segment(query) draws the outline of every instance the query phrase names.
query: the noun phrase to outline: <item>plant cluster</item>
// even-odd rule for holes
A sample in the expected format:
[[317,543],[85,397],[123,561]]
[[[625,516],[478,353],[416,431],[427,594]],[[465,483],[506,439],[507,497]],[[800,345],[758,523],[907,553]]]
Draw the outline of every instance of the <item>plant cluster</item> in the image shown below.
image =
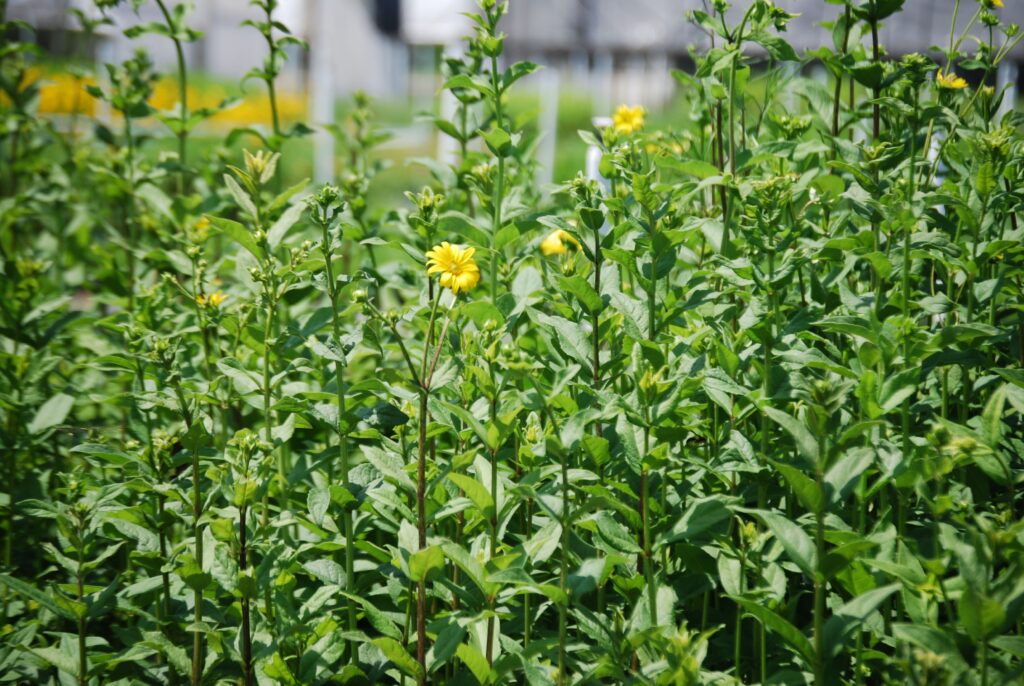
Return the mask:
[[[0,681],[29,684],[733,684],[1012,684],[1024,679],[1024,505],[1016,492],[1024,473],[1024,245],[1020,217],[1024,171],[1023,121],[989,82],[1022,35],[999,18],[1000,0],[957,0],[948,45],[935,55],[886,56],[877,36],[903,0],[840,0],[830,45],[799,57],[783,36],[791,15],[766,0],[735,8],[720,0],[691,15],[711,40],[692,73],[676,72],[687,114],[657,131],[642,106],[621,106],[608,128],[580,135],[602,151],[601,179],[574,178],[552,190],[537,188],[531,128],[508,110],[510,92],[538,66],[503,59],[505,1],[481,0],[462,56],[443,60],[443,86],[457,101],[452,119],[432,117],[438,133],[457,141],[454,164],[426,161],[431,183],[396,208],[369,202],[383,132],[365,95],[333,130],[343,150],[339,179],[316,189],[281,172],[283,142],[309,130],[281,125],[274,86],[293,37],[275,16],[277,0],[254,0],[268,57],[248,75],[267,90],[270,121],[228,134],[245,152],[190,147],[189,136],[219,108],[192,108],[184,45],[196,39],[185,4],[155,3],[164,21],[128,29],[167,37],[175,50],[180,99],[168,112],[153,107],[154,65],[144,52],[80,79],[112,115],[102,124],[76,105],[72,122],[38,117],[37,47],[12,40],[0,47],[0,438],[3,448]],[[794,64],[824,63],[828,82],[802,77]],[[0,35],[16,35],[0,2]],[[162,136],[174,144],[157,155],[150,143]]]

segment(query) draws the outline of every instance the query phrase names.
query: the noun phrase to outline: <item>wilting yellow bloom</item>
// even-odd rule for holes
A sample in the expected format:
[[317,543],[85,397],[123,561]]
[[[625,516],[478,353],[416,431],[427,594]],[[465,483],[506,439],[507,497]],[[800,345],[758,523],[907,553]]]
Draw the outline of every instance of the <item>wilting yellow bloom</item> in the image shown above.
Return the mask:
[[226,301],[227,297],[222,291],[219,290],[209,295],[197,294],[195,297],[197,304],[204,307],[218,308]]
[[1003,0],[988,0],[987,5],[991,8],[1004,8],[1004,4]]
[[613,126],[615,131],[620,134],[628,135],[638,131],[643,128],[644,124],[645,110],[641,105],[634,106],[620,105],[615,112],[613,116]]
[[439,273],[441,286],[449,289],[456,295],[460,292],[468,291],[477,285],[480,279],[480,271],[473,258],[476,249],[472,247],[461,248],[446,241],[426,252],[428,272],[428,276]]
[[939,88],[957,90],[965,88],[968,84],[966,80],[958,76],[954,73],[946,73],[938,72],[936,75],[936,83]]
[[557,229],[544,238],[540,244],[540,249],[544,256],[548,256],[557,255],[566,253],[568,249],[567,244],[573,245],[577,250],[581,248],[580,244],[571,234],[566,231],[561,229]]

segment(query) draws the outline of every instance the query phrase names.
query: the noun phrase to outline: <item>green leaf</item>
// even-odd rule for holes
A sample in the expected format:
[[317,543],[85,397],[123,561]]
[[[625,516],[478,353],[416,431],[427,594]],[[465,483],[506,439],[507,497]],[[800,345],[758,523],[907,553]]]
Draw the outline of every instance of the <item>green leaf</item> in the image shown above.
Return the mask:
[[576,297],[582,306],[588,313],[592,313],[600,311],[602,307],[602,301],[600,296],[594,289],[589,282],[579,275],[574,275],[567,277],[563,276],[559,277],[559,283],[562,289]]
[[395,639],[386,636],[376,638],[371,641],[373,645],[380,649],[387,659],[388,659],[403,672],[414,679],[419,679],[422,673],[422,669],[418,662],[408,653],[404,646]]
[[481,131],[482,136],[491,153],[499,157],[505,157],[512,153],[512,139],[509,133],[500,127],[494,127],[486,131]]
[[751,35],[750,39],[764,47],[771,57],[778,61],[798,61],[799,58],[791,45],[779,36],[761,32]]
[[485,518],[492,516],[494,509],[494,502],[491,495],[483,484],[468,475],[453,472],[448,474],[447,478],[460,488],[481,512]]
[[789,647],[796,651],[806,662],[810,667],[814,663],[814,649],[810,641],[796,626],[761,603],[754,602],[743,598],[732,597],[733,601],[737,603],[745,612],[759,621],[765,628],[781,637]]
[[337,585],[342,587],[346,587],[346,577],[344,568],[335,561],[327,559],[320,559],[304,563],[303,568],[311,575],[321,581]]
[[803,506],[812,512],[817,512],[824,506],[824,495],[815,480],[808,476],[805,471],[791,465],[771,460],[770,462],[786,481]]
[[307,496],[307,507],[311,520],[318,526],[323,526],[327,511],[331,502],[331,492],[329,487],[312,487]]
[[261,381],[251,372],[243,368],[241,364],[234,358],[224,358],[217,361],[217,366],[220,371],[232,381],[235,389],[241,395],[247,395],[259,392],[261,391]]
[[49,594],[25,582],[6,574],[0,574],[0,582],[9,588],[9,589],[34,601],[44,608],[56,615],[68,619],[74,619],[73,613],[59,606]]
[[879,404],[885,412],[891,412],[901,405],[903,401],[915,392],[920,376],[920,368],[914,368],[905,370],[887,378],[884,382],[880,391]]
[[826,659],[830,660],[839,655],[848,639],[863,623],[872,612],[893,593],[900,588],[900,584],[891,584],[865,592],[835,610],[825,624],[823,635],[823,642]]
[[991,597],[981,593],[968,586],[961,596],[958,605],[960,622],[966,633],[976,642],[990,639],[998,633],[1006,618],[1006,611],[1002,603]]
[[470,670],[480,684],[488,684],[492,682],[494,677],[491,668],[486,659],[476,648],[468,644],[464,643],[458,646],[456,653],[458,657]]
[[720,175],[721,171],[717,167],[710,163],[702,160],[694,159],[686,159],[670,165],[671,167],[680,171],[686,174],[691,175],[703,180],[709,178]]
[[783,547],[787,554],[808,577],[814,578],[816,567],[816,552],[814,543],[811,538],[800,525],[776,513],[762,510],[750,511],[760,518]]
[[240,208],[247,214],[254,219],[259,215],[258,211],[250,196],[238,183],[230,174],[224,173],[223,178],[226,186]]
[[446,663],[451,657],[455,655],[458,647],[466,636],[466,630],[456,622],[451,622],[437,633],[437,637],[428,655],[428,671],[433,672]]
[[418,551],[412,554],[409,559],[409,568],[411,580],[415,582],[427,579],[431,571],[444,568],[445,560],[443,552],[440,546],[434,545]]
[[892,628],[893,637],[900,641],[905,641],[945,658],[945,666],[954,675],[965,671],[968,667],[952,636],[940,629],[935,627],[919,624],[893,623]]
[[143,632],[146,644],[157,650],[167,658],[169,664],[181,675],[186,676],[191,675],[191,660],[184,648],[174,644],[163,635],[163,633],[155,631]]
[[771,407],[766,406],[761,409],[767,416],[785,429],[793,438],[799,454],[812,465],[817,465],[819,458],[819,448],[817,440],[812,436],[805,426],[792,416],[786,413]]
[[61,671],[78,678],[80,674],[79,664],[77,652],[77,647],[74,655],[54,647],[45,647],[41,648],[29,648],[30,652],[41,658]]
[[681,540],[694,545],[699,545],[711,540],[715,535],[723,534],[733,513],[721,496],[709,496],[692,501],[685,512],[678,520],[664,540],[658,542],[657,547]]
[[561,527],[558,521],[550,521],[542,527],[528,540],[523,545],[524,551],[529,558],[532,564],[537,565],[546,561],[557,550],[561,536]]
[[271,250],[276,250],[287,233],[298,221],[301,217],[305,207],[304,203],[299,202],[289,207],[282,214],[274,223],[267,232],[267,241]]
[[1002,417],[1007,396],[1006,385],[1000,385],[991,395],[985,406],[981,419],[980,430],[980,435],[985,444],[994,451],[998,449],[1002,434],[1003,422]]
[[243,225],[235,221],[228,219],[219,217],[209,216],[209,220],[214,227],[240,245],[260,261],[265,260],[265,255],[262,249],[257,243],[253,234]]
[[399,640],[402,636],[402,631],[387,615],[376,607],[372,601],[362,596],[343,591],[340,591],[341,595],[351,599],[358,603],[363,609],[365,618],[376,631],[384,636]]
[[53,396],[40,406],[27,428],[28,432],[35,435],[59,425],[66,419],[74,403],[73,397],[66,394],[60,393]]
[[568,356],[578,363],[589,372],[592,370],[592,355],[591,342],[580,325],[558,316],[554,316],[541,313],[535,315],[538,323],[553,330],[556,335],[553,340],[558,347]]
[[884,75],[884,71],[881,62],[866,61],[859,62],[852,67],[852,74],[856,81],[868,88],[872,89],[877,88],[881,85]]

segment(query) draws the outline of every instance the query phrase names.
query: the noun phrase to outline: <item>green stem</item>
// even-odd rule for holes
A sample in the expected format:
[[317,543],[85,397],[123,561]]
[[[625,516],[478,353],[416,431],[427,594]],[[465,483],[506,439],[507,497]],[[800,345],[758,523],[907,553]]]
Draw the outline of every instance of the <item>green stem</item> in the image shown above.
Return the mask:
[[[202,512],[199,453],[198,446],[194,438],[189,438],[191,455],[192,493],[193,536],[196,562],[199,569],[203,569],[203,549],[200,526],[200,520]],[[191,685],[200,686],[203,669],[203,645],[202,632],[196,629],[193,633]],[[174,389],[186,427],[186,432],[190,434],[193,424],[193,416],[186,399],[180,381],[174,381]],[[193,615],[194,624],[199,625],[202,621],[202,589],[196,588],[193,595],[194,606]]]
[[[914,223],[913,214],[916,174],[916,151],[917,131],[916,120],[908,122],[910,141],[910,152],[908,176],[908,207],[911,214],[911,223],[904,227],[904,234],[901,275],[902,307],[902,315],[905,321],[910,317],[910,280],[911,258],[910,243]],[[904,460],[909,460],[911,451],[910,440],[910,397],[903,401],[901,408],[901,416],[902,452]],[[900,489],[897,500],[897,534],[902,538],[904,533],[906,518],[906,494]],[[904,334],[903,343],[904,366],[910,367],[910,337]],[[915,109],[918,98],[915,90]]]
[[[242,621],[242,665],[244,686],[253,686],[253,670],[250,619],[250,597],[244,593],[241,599]],[[247,547],[247,506],[243,503],[239,510],[239,571],[244,574],[248,570]]]
[[[77,619],[77,630],[79,669],[78,686],[86,686],[88,679],[88,668],[86,638],[86,618],[84,614]],[[82,539],[84,533],[80,525],[77,557],[78,555],[78,568],[76,576],[77,590],[77,601],[84,606],[85,600],[83,571],[84,559],[84,549],[85,543]]]
[[[873,115],[872,119],[873,125],[872,129],[873,135],[873,140],[877,141],[880,135],[880,105],[879,101],[880,95],[880,88],[876,86],[873,90]],[[873,17],[870,21],[872,40],[872,59],[877,66],[880,61],[880,53],[878,27],[878,20]]]
[[[332,317],[333,336],[339,359],[335,361],[335,375],[338,410],[337,430],[338,434],[338,450],[341,467],[341,477],[344,488],[348,489],[350,485],[349,473],[350,469],[347,439],[347,425],[344,419],[345,415],[347,388],[345,376],[345,354],[341,338],[341,321],[338,309],[339,290],[333,269],[333,253],[327,222],[322,224],[322,251],[324,255]],[[343,514],[343,527],[345,538],[345,561],[346,589],[349,594],[355,594],[353,512],[346,507]],[[354,599],[348,596],[347,601],[348,627],[350,631],[356,631],[356,608]],[[352,650],[351,661],[355,662],[356,654]]]
[[567,683],[567,666],[566,653],[569,592],[567,582],[568,576],[571,515],[570,511],[569,490],[568,455],[563,451],[561,455],[561,491],[562,501],[561,516],[560,587],[562,598],[558,605],[559,633],[558,662],[558,682],[560,686]]
[[[823,571],[823,566],[825,555],[825,511],[823,505],[819,505],[815,512],[815,525],[816,567],[814,577],[814,597],[813,616],[815,660],[814,664],[815,686],[825,686],[826,680],[825,668],[826,664],[825,657],[824,630],[826,606],[825,601],[825,579]],[[826,453],[824,442],[825,438],[821,436],[822,444],[816,468],[816,479],[819,492],[825,493],[824,474],[824,464]]]
[[[835,81],[835,85],[833,102],[832,125],[832,131],[834,158],[838,156],[838,146],[836,142],[839,135],[839,123],[841,104],[841,92],[843,81],[843,76],[842,71],[837,70]],[[848,50],[848,44],[851,30],[852,12],[851,6],[848,2],[845,6],[844,21],[844,35],[842,47],[842,55],[846,54]]]
[[274,139],[271,147],[275,152],[280,150],[281,132],[276,96],[275,78],[277,74],[277,66],[276,62],[277,52],[273,37],[273,4],[268,2],[264,5],[266,20],[268,27],[264,37],[267,43],[269,51],[267,69],[267,77],[264,79],[268,89],[268,96],[272,118],[272,127]]
[[188,133],[187,125],[190,114],[187,99],[187,72],[182,43],[176,36],[178,32],[163,0],[156,0],[157,3],[166,23],[175,48],[179,78],[178,77],[180,108],[180,129],[177,134],[178,141],[179,163],[178,190],[179,194],[184,192],[186,175],[185,167],[186,163],[186,149]]
[[[490,294],[492,302],[496,301],[498,274],[500,261],[496,245],[497,236],[502,227],[502,206],[504,190],[505,160],[503,155],[497,154],[497,172],[494,184],[492,199],[492,229],[490,238],[492,259],[490,279]],[[495,54],[491,59],[491,83],[494,94],[494,107],[496,126],[503,127],[502,97],[501,84],[498,73],[498,61]]]

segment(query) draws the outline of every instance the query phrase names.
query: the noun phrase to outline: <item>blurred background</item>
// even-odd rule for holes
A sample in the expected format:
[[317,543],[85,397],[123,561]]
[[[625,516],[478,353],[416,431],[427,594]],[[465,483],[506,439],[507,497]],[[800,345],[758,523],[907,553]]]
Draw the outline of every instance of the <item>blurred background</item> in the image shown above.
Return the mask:
[[[507,34],[506,59],[535,61],[545,67],[517,86],[514,107],[535,122],[542,139],[537,151],[545,181],[569,178],[583,163],[584,148],[575,131],[588,127],[592,116],[608,116],[618,103],[643,104],[659,124],[681,115],[678,86],[670,70],[693,68],[691,55],[709,48],[709,37],[688,19],[689,11],[706,7],[700,0],[513,0],[502,28]],[[475,10],[473,0],[281,0],[276,17],[310,45],[308,51],[292,45],[281,85],[280,107],[286,121],[303,121],[315,127],[342,118],[351,95],[359,89],[374,97],[381,124],[393,134],[382,153],[397,162],[416,156],[450,154],[448,138],[438,135],[429,121],[418,121],[417,113],[445,114],[452,105],[439,95],[441,55],[457,53],[472,24],[462,13]],[[39,110],[58,116],[76,109],[102,117],[91,97],[80,97],[81,79],[68,75],[66,64],[85,66],[93,78],[103,78],[99,64],[127,59],[140,46],[146,49],[164,75],[177,72],[172,42],[152,33],[131,41],[122,30],[141,22],[162,21],[155,3],[145,1],[136,14],[128,2],[108,13],[114,24],[100,27],[95,35],[86,35],[72,9],[99,16],[91,0],[8,0],[8,18],[23,19],[36,30],[24,37],[39,42],[48,56],[38,75],[44,81]],[[241,98],[239,104],[215,117],[208,127],[268,124],[269,114],[261,84],[254,79],[239,83],[248,70],[261,65],[267,47],[256,30],[241,23],[260,16],[247,0],[199,0],[194,2],[187,23],[204,34],[187,47],[190,107],[211,106],[230,96]],[[880,40],[892,57],[918,51],[938,56],[935,46],[947,44],[955,0],[907,0],[903,11],[884,22]],[[797,16],[784,35],[798,53],[832,45],[831,29],[822,24],[836,19],[843,7],[818,0],[780,0],[776,3]],[[306,141],[291,163],[308,167],[308,174],[322,181],[333,176],[339,163],[330,136],[322,134]],[[1017,85],[1024,51],[1018,48],[1000,68],[995,85]],[[152,105],[169,110],[177,101],[177,84],[169,76],[159,81]],[[1010,0],[997,12],[1008,22],[1024,23],[1024,3]],[[964,25],[977,8],[977,0],[962,0],[959,24]],[[810,62],[801,68],[808,74],[825,80],[824,69]],[[747,3],[736,0],[732,12],[741,14]],[[396,185],[410,180],[395,176]]]

